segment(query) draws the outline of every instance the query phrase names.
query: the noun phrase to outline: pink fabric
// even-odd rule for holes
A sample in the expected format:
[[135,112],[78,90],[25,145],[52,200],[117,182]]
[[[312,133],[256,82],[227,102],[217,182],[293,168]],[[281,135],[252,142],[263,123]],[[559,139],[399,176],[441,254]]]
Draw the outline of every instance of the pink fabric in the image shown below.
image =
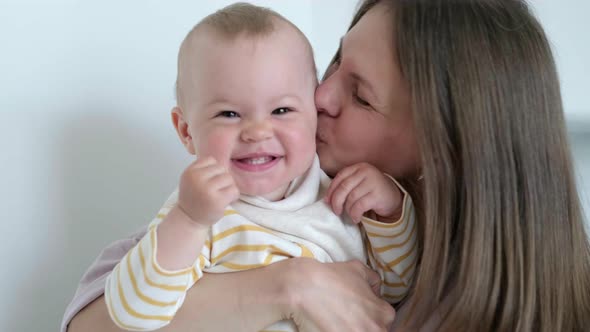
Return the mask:
[[146,227],[142,226],[140,230],[128,237],[114,242],[107,246],[99,255],[82,277],[75,294],[72,300],[66,309],[61,324],[61,332],[66,332],[68,325],[73,317],[87,305],[99,297],[104,294],[105,280],[108,275],[131,248],[133,248],[146,233]]

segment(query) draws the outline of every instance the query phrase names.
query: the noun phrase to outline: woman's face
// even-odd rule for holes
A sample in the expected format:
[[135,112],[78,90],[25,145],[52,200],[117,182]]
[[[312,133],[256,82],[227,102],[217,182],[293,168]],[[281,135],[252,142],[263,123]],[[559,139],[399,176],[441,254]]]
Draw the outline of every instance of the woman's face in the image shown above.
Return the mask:
[[400,179],[410,176],[415,176],[419,168],[419,152],[416,143],[411,110],[409,89],[402,77],[398,67],[390,12],[382,5],[378,5],[366,13],[363,17],[342,39],[339,54],[339,60],[327,70],[324,80],[317,89],[315,97],[318,115],[317,149],[322,167],[328,174],[333,176],[344,167],[361,162],[371,163],[382,171]]

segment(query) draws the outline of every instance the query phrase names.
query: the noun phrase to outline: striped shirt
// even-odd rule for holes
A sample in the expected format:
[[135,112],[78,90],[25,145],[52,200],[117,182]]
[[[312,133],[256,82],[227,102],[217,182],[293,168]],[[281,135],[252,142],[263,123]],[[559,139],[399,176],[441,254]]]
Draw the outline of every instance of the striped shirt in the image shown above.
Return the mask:
[[[287,198],[278,202],[270,202],[258,197],[244,196],[237,202],[226,208],[223,218],[211,227],[206,242],[193,266],[179,271],[168,271],[160,267],[156,259],[158,225],[177,202],[177,192],[172,195],[149,226],[147,233],[134,248],[130,250],[107,278],[105,296],[110,316],[117,325],[123,329],[143,331],[161,328],[170,322],[184,301],[187,290],[195,284],[204,273],[221,273],[245,270],[264,266],[293,257],[310,257],[322,262],[345,261],[355,259],[365,262],[379,273],[383,281],[381,291],[383,298],[392,303],[398,302],[405,296],[414,271],[417,254],[416,226],[413,208],[409,195],[404,191],[403,213],[399,220],[393,223],[382,223],[368,217],[363,217],[360,227],[334,214],[321,198],[330,183],[328,178],[315,164],[303,179],[294,183]],[[271,331],[297,331],[292,321],[280,321],[264,330]]]

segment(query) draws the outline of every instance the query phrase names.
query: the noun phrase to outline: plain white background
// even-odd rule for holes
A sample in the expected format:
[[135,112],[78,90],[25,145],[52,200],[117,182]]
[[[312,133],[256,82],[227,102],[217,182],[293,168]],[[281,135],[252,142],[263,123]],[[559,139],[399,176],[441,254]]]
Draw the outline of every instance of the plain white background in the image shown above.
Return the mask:
[[[200,18],[233,1],[145,1],[0,0],[0,156],[0,199],[3,215],[1,226],[0,261],[3,265],[0,287],[0,331],[38,331],[57,330],[65,307],[73,294],[77,281],[102,247],[147,223],[176,184],[179,173],[190,160],[177,140],[170,121],[169,111],[174,105],[174,86],[178,46],[187,32]],[[588,196],[584,192],[590,192],[590,100],[587,95],[590,72],[590,43],[587,36],[590,26],[586,16],[590,9],[590,3],[580,0],[555,1],[538,0],[532,1],[555,47],[582,193],[588,210]],[[351,18],[357,0],[269,0],[252,2],[272,7],[296,23],[312,42],[320,72],[324,70]]]

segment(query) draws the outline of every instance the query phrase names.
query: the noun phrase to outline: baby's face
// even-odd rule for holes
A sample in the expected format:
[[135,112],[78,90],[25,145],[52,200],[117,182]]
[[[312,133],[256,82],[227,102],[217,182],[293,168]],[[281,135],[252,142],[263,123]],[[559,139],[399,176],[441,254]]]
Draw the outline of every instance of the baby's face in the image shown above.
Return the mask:
[[191,73],[182,89],[188,95],[183,115],[188,123],[197,157],[212,156],[230,172],[241,192],[245,194],[272,197],[284,192],[291,181],[305,172],[311,164],[315,154],[315,139],[317,116],[314,100],[316,83],[311,56],[302,39],[292,28],[278,27],[271,35],[257,38],[241,37],[231,41],[221,40],[212,36],[202,36],[198,47],[191,49],[191,68],[184,68]]

